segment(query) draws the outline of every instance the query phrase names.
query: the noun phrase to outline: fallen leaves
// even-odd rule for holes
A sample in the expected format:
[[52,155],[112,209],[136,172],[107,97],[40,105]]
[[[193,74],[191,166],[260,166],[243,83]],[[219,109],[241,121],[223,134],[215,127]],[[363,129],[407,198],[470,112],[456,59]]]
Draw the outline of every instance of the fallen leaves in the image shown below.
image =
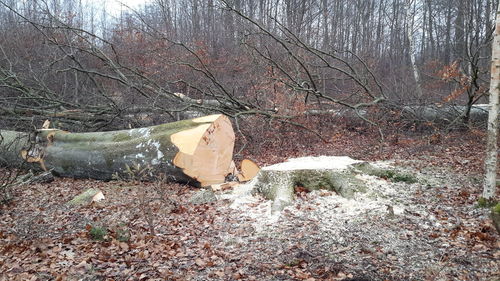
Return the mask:
[[[392,218],[374,217],[368,225],[355,228],[357,221],[339,222],[347,231],[336,235],[316,227],[323,222],[307,216],[320,208],[311,203],[311,194],[297,188],[302,199],[273,225],[263,225],[258,231],[250,218],[227,207],[227,201],[195,206],[186,202],[195,189],[179,185],[163,185],[170,199],[178,203],[172,208],[167,208],[150,183],[136,186],[127,183],[64,179],[57,179],[52,184],[38,184],[19,191],[12,205],[1,207],[0,223],[0,280],[36,280],[42,278],[56,280],[108,279],[119,280],[267,280],[272,276],[279,280],[336,280],[362,278],[370,280],[425,278],[425,268],[416,268],[414,263],[403,259],[405,253],[386,244],[382,245],[380,241],[402,241],[411,247],[405,251],[423,256],[435,263],[447,262],[441,273],[445,279],[473,280],[474,275],[495,273],[494,263],[500,256],[498,235],[485,220],[480,210],[472,208],[481,186],[468,182],[460,186],[446,178],[446,184],[419,189],[412,200],[414,204],[422,206],[436,218],[431,223],[426,215],[410,211]],[[391,156],[429,158],[424,162],[414,161],[411,167],[422,172],[430,165],[444,165],[458,172],[480,171],[480,154],[471,154],[482,139],[464,137],[454,144],[453,136],[442,136],[439,146],[424,146],[425,139],[409,139],[399,138],[394,147],[385,148],[382,155],[372,146],[374,139],[368,135],[336,130],[334,142],[313,149],[315,143],[295,145],[294,156],[309,154],[345,154],[360,158],[387,158]],[[106,204],[95,204],[71,210],[64,207],[64,203],[90,187],[99,188],[106,196]],[[149,226],[137,204],[138,188],[144,188],[153,213],[155,236],[151,235]],[[89,240],[87,226],[104,225],[110,231],[104,241]],[[263,163],[274,163],[292,155],[288,153],[268,153],[262,157],[252,157]],[[258,212],[262,202],[248,204],[248,212]],[[319,192],[318,197],[337,196],[332,192]],[[337,212],[341,206],[331,206],[331,212]],[[484,273],[469,273],[483,267]],[[433,166],[431,174],[438,173]],[[128,234],[121,238],[120,231]]]

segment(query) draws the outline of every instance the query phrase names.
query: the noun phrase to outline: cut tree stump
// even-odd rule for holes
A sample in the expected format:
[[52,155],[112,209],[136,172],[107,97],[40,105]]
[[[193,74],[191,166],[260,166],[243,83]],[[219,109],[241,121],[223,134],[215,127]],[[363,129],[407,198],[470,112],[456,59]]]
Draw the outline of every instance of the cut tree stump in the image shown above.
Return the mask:
[[226,176],[233,173],[232,159],[235,137],[230,120],[225,116],[219,114],[143,128],[107,132],[73,133],[52,129],[45,129],[39,130],[33,135],[19,132],[0,130],[1,140],[0,149],[4,148],[1,155],[5,162],[17,163],[23,159],[44,170],[53,169],[54,173],[60,176],[80,178],[91,178],[105,180],[113,179],[114,175],[127,176],[127,166],[131,167],[138,164],[142,167],[148,167],[151,174],[156,175],[164,174],[169,180],[193,184],[199,186],[206,186],[224,182]]
[[321,157],[306,157],[289,159],[285,162],[265,167],[261,169],[253,180],[239,189],[244,190],[252,190],[252,194],[262,194],[264,197],[273,201],[271,209],[274,212],[280,211],[285,207],[293,203],[296,189],[310,191],[323,189],[334,191],[339,195],[346,198],[353,198],[357,192],[366,192],[367,189],[366,182],[358,177],[363,174],[380,177],[385,177],[386,174],[394,176],[397,172],[382,169],[374,166],[366,162],[353,159],[349,157],[319,156]]

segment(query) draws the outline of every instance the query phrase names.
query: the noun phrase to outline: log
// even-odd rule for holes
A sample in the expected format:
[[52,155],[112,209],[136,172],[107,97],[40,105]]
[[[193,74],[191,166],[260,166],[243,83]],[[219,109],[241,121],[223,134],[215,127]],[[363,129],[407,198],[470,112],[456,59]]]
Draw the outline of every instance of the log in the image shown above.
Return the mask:
[[44,170],[53,169],[54,173],[60,176],[79,178],[91,178],[103,180],[113,179],[114,175],[127,176],[127,166],[134,166],[138,164],[142,167],[147,167],[152,174],[156,175],[163,174],[172,181],[188,183],[198,186],[206,186],[224,182],[225,177],[233,172],[231,164],[235,137],[230,120],[225,116],[219,114],[143,128],[115,131],[83,133],[71,133],[54,129],[46,129],[38,130],[35,137],[31,137],[26,133],[11,131],[0,131],[6,143],[11,143],[10,147],[5,147],[1,155],[8,162],[15,162],[24,159]]
[[47,171],[46,171],[39,174],[35,175],[31,169],[28,173],[22,176],[17,180],[16,184],[22,185],[39,184],[46,183],[50,183],[54,181],[54,177],[51,170]]
[[[466,106],[454,105],[437,106],[435,105],[427,105],[423,106],[404,106],[401,111],[402,114],[408,118],[436,122],[441,122],[443,121],[450,122],[461,116],[464,116],[467,108]],[[488,115],[488,111],[489,105],[485,104],[476,104],[471,107],[470,114],[470,120],[474,122],[485,123],[487,119]]]

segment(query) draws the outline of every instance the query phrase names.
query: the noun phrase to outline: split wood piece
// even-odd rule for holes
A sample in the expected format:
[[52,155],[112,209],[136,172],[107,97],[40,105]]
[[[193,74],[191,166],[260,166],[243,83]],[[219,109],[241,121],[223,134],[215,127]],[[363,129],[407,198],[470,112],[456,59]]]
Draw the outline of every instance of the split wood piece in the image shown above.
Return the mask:
[[104,199],[106,199],[105,198],[103,194],[99,189],[90,188],[76,196],[70,201],[66,203],[69,206],[80,206],[87,205],[93,202],[98,202]]
[[211,186],[212,191],[225,191],[233,188],[234,187],[239,185],[241,183],[237,182],[229,182],[225,183],[212,185]]
[[51,122],[49,120],[45,120],[43,124],[42,125],[42,129],[49,129]]
[[248,159],[244,159],[241,164],[241,171],[238,175],[238,180],[241,182],[249,181],[255,177],[258,173],[260,171],[260,167],[254,162],[253,161]]
[[69,133],[64,131],[52,129],[44,129],[37,131],[35,138],[25,133],[10,131],[0,131],[5,143],[12,144],[4,147],[1,155],[8,161],[18,162],[22,158],[44,170],[51,169],[60,176],[109,180],[115,175],[126,175],[128,166],[134,166],[149,167],[152,175],[159,175],[163,174],[170,180],[178,182],[185,182],[199,186],[205,186],[224,182],[226,175],[233,173],[232,159],[235,137],[230,120],[226,116],[218,114],[138,129],[104,132],[80,133]]

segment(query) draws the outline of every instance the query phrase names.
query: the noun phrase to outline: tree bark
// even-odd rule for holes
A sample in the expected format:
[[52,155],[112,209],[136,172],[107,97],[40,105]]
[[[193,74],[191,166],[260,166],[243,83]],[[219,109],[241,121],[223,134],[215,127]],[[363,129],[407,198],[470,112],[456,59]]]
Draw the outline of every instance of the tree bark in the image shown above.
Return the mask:
[[57,174],[64,177],[87,178],[106,180],[112,179],[114,174],[127,176],[127,166],[131,167],[137,164],[148,168],[153,176],[165,175],[168,179],[178,182],[186,182],[194,185],[205,186],[224,182],[225,177],[232,172],[231,164],[235,138],[231,123],[227,117],[222,115],[211,115],[203,117],[143,128],[117,131],[84,133],[69,133],[61,130],[49,129],[38,130],[35,137],[31,137],[26,133],[10,131],[0,131],[7,143],[13,143],[0,154],[6,161],[15,162],[23,159],[44,170],[52,169]]
[[322,0],[321,4],[323,21],[322,25],[323,29],[323,49],[325,50],[329,50],[330,38],[329,34],[328,17],[328,1],[326,0]]
[[497,8],[496,21],[496,26],[492,49],[491,75],[489,104],[490,103],[488,123],[488,132],[486,152],[485,165],[486,175],[485,173],[484,187],[482,197],[489,200],[495,196],[496,184],[498,149],[497,145],[498,133],[499,94],[500,90],[500,4]]
[[414,77],[416,83],[416,87],[417,99],[421,99],[423,95],[420,83],[420,76],[418,68],[416,61],[416,54],[415,45],[413,37],[414,19],[414,15],[412,15],[410,10],[413,2],[412,0],[405,0],[406,20],[406,33],[408,41],[408,50]]

